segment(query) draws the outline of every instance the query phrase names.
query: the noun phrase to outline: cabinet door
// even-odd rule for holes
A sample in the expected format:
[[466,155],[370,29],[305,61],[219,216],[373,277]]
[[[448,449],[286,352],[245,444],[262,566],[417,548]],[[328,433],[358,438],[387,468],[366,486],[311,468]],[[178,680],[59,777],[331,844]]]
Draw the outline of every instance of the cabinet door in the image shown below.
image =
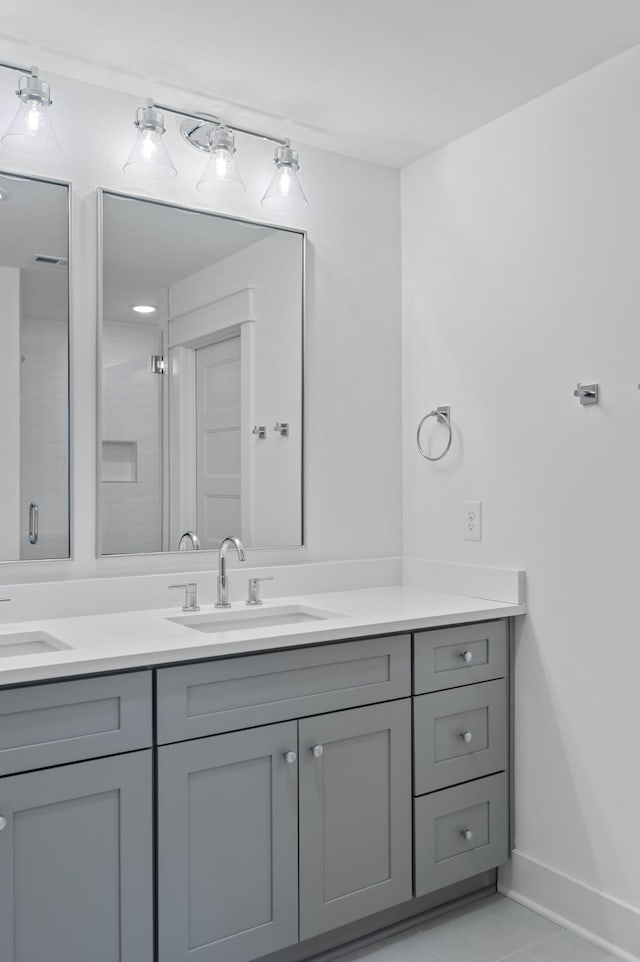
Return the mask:
[[158,757],[159,962],[245,962],[298,941],[297,869],[298,847],[297,808],[297,760],[286,761],[285,754],[298,751],[296,722],[285,723],[160,747]]
[[299,777],[300,806],[300,938],[304,940],[409,899],[412,895],[411,734],[411,708],[409,698],[299,721],[300,766]]
[[153,962],[153,905],[152,770],[150,750],[0,779],[0,815],[7,821],[0,833],[0,959],[7,962]]

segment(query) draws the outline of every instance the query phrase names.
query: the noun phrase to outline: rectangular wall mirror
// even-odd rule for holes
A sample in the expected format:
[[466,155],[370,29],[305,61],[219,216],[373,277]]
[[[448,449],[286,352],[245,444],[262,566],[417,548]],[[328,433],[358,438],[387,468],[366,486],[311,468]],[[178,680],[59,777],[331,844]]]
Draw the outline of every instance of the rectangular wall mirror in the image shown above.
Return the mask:
[[[226,535],[239,536],[247,548],[294,546],[302,544],[303,356],[305,233],[278,228],[109,192],[100,191],[101,258],[99,355],[101,372],[98,442],[98,553],[104,555],[176,551],[185,532],[195,533],[201,549],[216,549]],[[192,539],[183,539],[182,548],[192,549]]]
[[0,355],[3,367],[0,388],[0,562],[66,559],[70,553],[69,392],[69,185],[0,172]]

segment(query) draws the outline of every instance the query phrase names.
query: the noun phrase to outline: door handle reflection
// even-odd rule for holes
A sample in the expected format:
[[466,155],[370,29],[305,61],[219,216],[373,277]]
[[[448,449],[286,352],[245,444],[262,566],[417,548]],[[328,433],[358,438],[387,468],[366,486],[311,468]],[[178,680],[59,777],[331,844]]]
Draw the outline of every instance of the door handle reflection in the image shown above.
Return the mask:
[[29,543],[32,545],[38,544],[38,533],[39,509],[38,505],[32,502],[29,506]]

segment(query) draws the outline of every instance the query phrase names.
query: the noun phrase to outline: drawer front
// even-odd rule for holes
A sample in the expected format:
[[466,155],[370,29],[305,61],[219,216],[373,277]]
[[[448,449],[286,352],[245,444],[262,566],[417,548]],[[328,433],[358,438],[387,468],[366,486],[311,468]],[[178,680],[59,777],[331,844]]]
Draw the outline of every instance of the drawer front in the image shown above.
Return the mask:
[[158,740],[161,744],[267,724],[407,696],[411,689],[411,655],[409,634],[301,649],[160,669],[157,673],[157,722]]
[[507,714],[506,679],[493,681],[414,697],[414,787],[416,796],[507,769]]
[[414,799],[415,863],[415,895],[420,896],[465,879],[505,863],[508,858],[508,786],[506,773],[501,773],[477,781]]
[[506,674],[506,621],[499,621],[460,626],[415,633],[414,693],[437,691],[502,677]]
[[152,672],[140,672],[13,689],[0,692],[0,776],[150,747],[152,743]]

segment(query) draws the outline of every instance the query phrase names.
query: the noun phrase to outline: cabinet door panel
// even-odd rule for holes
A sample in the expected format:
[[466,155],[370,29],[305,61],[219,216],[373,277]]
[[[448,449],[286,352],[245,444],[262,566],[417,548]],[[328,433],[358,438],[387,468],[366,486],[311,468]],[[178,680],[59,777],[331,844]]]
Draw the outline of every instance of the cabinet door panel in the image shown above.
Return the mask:
[[287,723],[162,747],[158,758],[159,802],[159,962],[181,962],[192,959],[202,962],[244,962],[296,942],[298,937],[297,898],[297,763],[287,764],[284,753],[297,750],[296,722]]
[[[299,721],[300,765],[300,935],[303,940],[409,899],[412,894],[411,845],[411,706],[407,699]],[[314,755],[313,746],[322,746],[322,755]]]
[[150,962],[153,958],[152,778],[151,752],[147,751],[0,779],[0,814],[8,821],[0,835],[0,958],[6,962]]

